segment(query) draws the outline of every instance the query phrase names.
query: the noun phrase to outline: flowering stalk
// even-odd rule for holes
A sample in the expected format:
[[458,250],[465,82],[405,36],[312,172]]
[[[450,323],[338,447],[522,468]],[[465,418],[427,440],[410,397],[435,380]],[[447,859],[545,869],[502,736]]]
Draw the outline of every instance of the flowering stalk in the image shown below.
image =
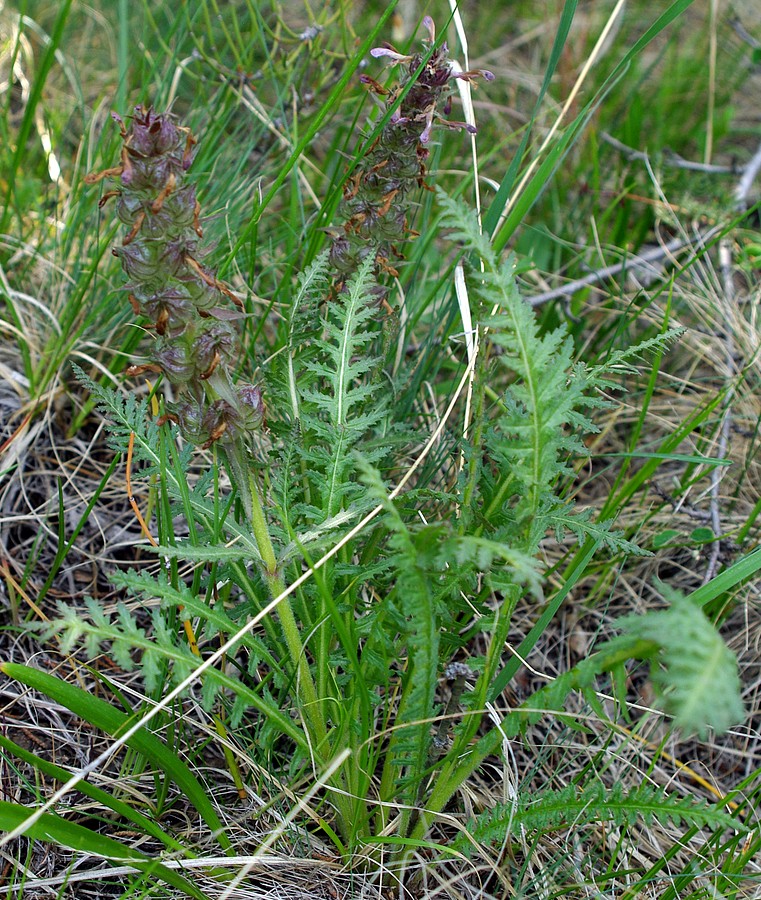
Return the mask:
[[[233,292],[202,261],[200,209],[193,184],[184,182],[192,161],[196,142],[189,129],[177,125],[172,117],[138,105],[128,127],[118,115],[112,113],[123,139],[120,165],[86,176],[88,185],[110,177],[119,186],[103,195],[100,205],[115,197],[117,216],[129,229],[120,247],[113,248],[129,280],[125,287],[134,312],[151,320],[158,337],[152,346],[149,364],[129,367],[128,374],[159,373],[174,386],[176,397],[164,418],[175,421],[185,439],[205,449],[216,443],[223,452],[259,548],[265,580],[273,598],[285,591],[250,462],[252,436],[262,428],[264,408],[261,390],[253,384],[233,382],[232,365],[239,352],[238,336],[231,322],[243,316],[242,305]],[[286,598],[278,607],[285,641],[299,676],[299,683],[309,718],[321,738],[325,728],[295,617]]]
[[[410,202],[408,195],[415,188],[425,187],[426,161],[429,155],[428,145],[434,125],[438,122],[451,129],[464,129],[472,133],[476,129],[467,123],[448,121],[439,113],[439,106],[445,116],[450,112],[453,79],[461,79],[473,82],[478,76],[493,81],[493,74],[485,70],[457,72],[449,59],[446,42],[435,46],[435,26],[427,15],[422,22],[428,33],[426,51],[411,56],[403,55],[389,45],[371,50],[375,58],[385,57],[408,68],[398,87],[388,91],[367,75],[360,77],[376,94],[386,97],[386,108],[394,110],[380,134],[353,172],[344,188],[344,195],[337,215],[345,221],[340,232],[334,234],[330,252],[330,261],[339,281],[339,288],[370,254],[374,255],[377,278],[387,274],[394,277],[399,274],[390,261],[392,256],[401,257],[399,246],[413,235],[406,220]],[[382,302],[387,298],[388,288],[377,286],[377,299]]]
[[239,349],[237,335],[231,321],[242,316],[242,303],[202,262],[200,210],[193,183],[183,183],[193,159],[195,140],[188,129],[177,126],[171,116],[138,106],[128,129],[121,118],[113,113],[123,139],[120,165],[84,178],[89,185],[110,176],[120,187],[105,194],[99,204],[116,197],[117,216],[129,229],[120,247],[113,249],[130,281],[124,286],[135,313],[152,320],[158,336],[151,349],[151,363],[130,367],[130,375],[149,371],[162,374],[176,389],[178,401],[169,405],[168,417],[175,421],[186,439],[205,448],[218,441],[227,446],[250,438],[261,426],[264,410],[261,389],[251,384],[234,384],[230,373]]

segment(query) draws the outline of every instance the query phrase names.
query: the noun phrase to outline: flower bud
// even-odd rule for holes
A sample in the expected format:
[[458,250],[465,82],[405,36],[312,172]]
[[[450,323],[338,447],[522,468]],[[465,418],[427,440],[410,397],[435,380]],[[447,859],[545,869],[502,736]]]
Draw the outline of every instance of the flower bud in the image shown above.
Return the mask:
[[225,322],[210,318],[203,320],[195,325],[193,341],[193,352],[199,376],[206,379],[220,363],[227,365],[233,360],[237,347],[236,335],[231,326]]
[[[182,386],[195,382],[198,377],[198,366],[193,349],[185,339],[168,338],[159,342],[158,346],[154,350],[152,356],[170,382],[175,385]],[[186,333],[181,336],[186,339]]]
[[247,383],[238,384],[236,391],[239,401],[238,410],[243,430],[249,433],[260,430],[264,419],[265,411],[262,391],[260,387]]
[[146,158],[163,157],[176,160],[181,166],[188,133],[187,129],[178,127],[169,115],[155,113],[152,108],[137,106],[133,117],[130,130],[126,136],[125,144],[130,154]]
[[161,272],[162,264],[157,252],[161,248],[155,245],[153,246],[145,242],[135,242],[127,246],[117,247],[112,250],[113,254],[121,260],[123,269],[129,278],[136,282],[153,282]]

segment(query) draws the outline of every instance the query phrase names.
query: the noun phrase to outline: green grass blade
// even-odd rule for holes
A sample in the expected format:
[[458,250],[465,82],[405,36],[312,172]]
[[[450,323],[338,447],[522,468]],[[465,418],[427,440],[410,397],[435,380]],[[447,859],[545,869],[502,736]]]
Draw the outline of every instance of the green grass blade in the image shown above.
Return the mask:
[[599,514],[601,521],[614,517],[620,509],[624,508],[634,494],[639,490],[641,486],[652,478],[665,457],[669,457],[687,437],[702,426],[709,418],[711,414],[723,401],[724,395],[722,391],[713,398],[706,402],[675,429],[672,434],[665,436],[657,451],[651,455],[641,467],[628,481],[623,484],[618,492],[612,492]]
[[[77,687],[46,673],[21,664],[3,663],[0,667],[0,672],[58,702],[87,722],[116,738],[134,724],[135,718],[119,711],[110,704]],[[130,748],[143,755],[175,782],[199,813],[220,845],[227,851],[232,851],[232,847],[221,822],[208,797],[206,791],[187,765],[162,741],[152,733],[144,730],[136,732],[126,743]]]
[[[126,863],[138,870],[163,881],[197,900],[209,900],[203,892],[184,877],[156,860],[120,842],[53,814],[44,813],[25,833],[29,838],[57,844],[101,858],[122,864]],[[28,807],[0,800],[0,830],[9,832],[21,826],[34,810]]]
[[[114,797],[109,793],[83,780],[77,784],[77,791],[87,796],[131,822],[146,833],[160,840],[167,848],[185,855],[190,855],[187,848],[168,834],[153,821],[126,803]],[[0,748],[29,764],[44,775],[63,783],[69,780],[71,773],[65,769],[40,757],[18,745],[9,739],[0,735]]]
[[56,59],[56,53],[61,43],[73,0],[64,0],[60,6],[51,37],[40,62],[39,72],[34,80],[28,101],[25,106],[24,113],[11,162],[10,172],[7,176],[7,186],[4,199],[2,216],[0,220],[0,233],[6,233],[14,207],[11,201],[14,195],[16,180],[14,176],[21,166],[28,153],[27,144],[35,122],[35,116],[47,77]]
[[725,458],[721,459],[697,454],[663,453],[638,451],[630,452],[615,452],[603,454],[605,459],[624,459],[628,460],[637,459],[672,461],[677,461],[710,467],[714,466],[725,467],[732,465],[731,460]]
[[755,574],[761,569],[761,548],[755,550],[723,571],[709,582],[691,593],[688,598],[697,605],[704,606]]
[[[630,64],[647,46],[655,37],[683,13],[694,0],[676,0],[633,45],[616,66],[581,112],[559,137],[556,143],[549,150],[547,156],[522,192],[499,232],[494,239],[494,246],[497,251],[502,249],[548,183],[564,154],[570,147],[602,100],[615,84],[626,72]],[[504,207],[516,173],[511,166],[485,218],[486,230],[493,230]],[[560,39],[564,44],[574,11],[566,4],[553,53],[553,61]],[[539,103],[543,96],[540,92]]]
[[531,135],[531,128],[550,85],[563,51],[577,7],[577,0],[566,0],[563,9],[541,88],[532,112],[529,127],[525,129],[520,145],[504,177],[484,219],[485,230],[491,234],[496,226],[510,195],[517,174]]

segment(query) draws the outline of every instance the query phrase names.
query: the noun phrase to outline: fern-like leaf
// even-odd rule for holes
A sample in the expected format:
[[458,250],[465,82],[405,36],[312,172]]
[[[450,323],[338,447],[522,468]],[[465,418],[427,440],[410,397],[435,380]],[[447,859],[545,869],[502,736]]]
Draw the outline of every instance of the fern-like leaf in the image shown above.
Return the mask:
[[574,512],[564,506],[555,509],[548,515],[549,525],[555,529],[559,542],[566,532],[570,532],[576,536],[580,542],[590,537],[615,553],[623,553],[628,555],[647,556],[652,555],[649,551],[628,540],[619,532],[611,530],[607,523],[594,522],[593,511],[589,509],[578,512]]
[[104,387],[90,378],[76,363],[72,363],[72,367],[78,380],[90,393],[96,402],[96,407],[108,418],[111,427],[107,431],[106,439],[109,447],[117,452],[126,452],[131,434],[136,436],[133,451],[136,459],[142,459],[157,467],[160,462],[156,450],[158,443],[158,428],[148,415],[148,401],[146,397],[138,401],[134,394],[130,393],[123,394],[112,388]]
[[628,616],[619,623],[628,637],[652,642],[655,648],[652,658],[651,675],[666,712],[673,716],[675,725],[688,734],[696,734],[703,740],[711,729],[720,734],[744,720],[745,714],[736,659],[706,615],[688,599],[674,591],[662,586],[670,605],[668,609],[648,612],[643,616]]
[[500,804],[474,818],[468,825],[469,839],[461,835],[453,848],[470,856],[478,846],[498,846],[504,842],[506,834],[520,828],[530,831],[553,830],[610,822],[616,826],[631,826],[641,820],[648,826],[654,821],[666,824],[738,830],[742,832],[749,830],[732,815],[715,804],[704,800],[670,794],[655,786],[644,783],[627,792],[619,783],[609,788],[598,781],[582,787],[570,785],[561,789],[528,793],[520,797],[516,805]]
[[[82,610],[59,604],[59,617],[39,626],[44,639],[57,638],[68,652],[83,644],[93,659],[104,645],[109,645],[111,656],[127,671],[140,668],[148,692],[158,691],[165,683],[178,684],[197,668],[200,661],[167,625],[160,609],[154,611],[150,636],[137,625],[130,610],[124,604],[118,607],[116,619],[105,613],[96,600],[87,599],[88,617],[82,616]],[[235,718],[230,719],[231,727],[236,727],[245,711],[254,707],[268,722],[270,727],[291,738],[303,749],[309,748],[304,735],[289,716],[282,711],[276,702],[224,671],[211,667],[202,676],[202,700],[209,709],[221,690],[233,697]],[[202,622],[211,622],[212,628],[227,634],[236,631],[238,626],[216,607],[210,608],[186,589],[177,590],[166,584],[161,584],[147,574],[121,573],[119,582],[154,600],[158,595],[167,606],[182,607],[186,616],[198,616]],[[278,666],[276,661],[266,653],[266,663],[274,669]],[[256,645],[255,639],[249,636],[242,642],[250,646]]]
[[[315,496],[320,498],[322,517],[333,517],[357,495],[353,477],[353,452],[363,437],[379,425],[384,415],[384,406],[378,395],[378,386],[368,379],[377,365],[377,358],[369,351],[376,334],[368,326],[377,314],[370,302],[374,279],[372,261],[369,257],[349,281],[340,297],[330,304],[324,321],[325,337],[316,342],[318,354],[302,364],[311,376],[310,385],[301,390],[305,446],[304,455]],[[376,461],[384,452],[381,447],[367,454]]]
[[309,348],[317,336],[320,321],[317,312],[317,304],[327,296],[329,288],[328,271],[329,271],[328,250],[316,257],[307,269],[299,275],[296,289],[292,298],[289,312],[286,322],[287,333],[284,343],[285,363],[285,376],[282,380],[286,388],[286,408],[290,409],[291,424],[295,424],[301,419],[300,394],[303,389],[305,374],[303,364],[305,357],[305,349]]
[[[149,415],[148,399],[144,398],[138,401],[133,393],[122,394],[114,389],[105,387],[92,380],[78,365],[72,364],[77,378],[84,387],[88,389],[96,402],[96,406],[109,421],[107,436],[107,445],[120,454],[126,452],[132,434],[133,452],[133,462],[143,462],[147,464],[140,473],[145,476],[159,474],[166,478],[168,487],[178,492],[179,480],[188,470],[193,450],[192,445],[186,444],[178,456],[177,466],[170,468],[163,465],[159,451],[160,434],[155,419]],[[183,472],[182,476],[177,475],[177,471]]]
[[[571,474],[567,461],[571,455],[586,453],[579,434],[597,431],[586,410],[607,404],[593,393],[594,381],[586,367],[574,362],[572,341],[563,327],[542,335],[533,309],[520,297],[515,280],[516,263],[513,256],[502,262],[497,256],[487,236],[482,234],[474,214],[439,190],[439,200],[444,208],[443,225],[453,229],[454,236],[480,257],[484,269],[474,276],[475,290],[485,310],[499,310],[481,324],[488,326],[490,340],[500,348],[499,361],[511,374],[512,382],[504,397],[501,412],[486,436],[485,447],[490,457],[500,465],[501,481],[491,492],[496,503],[502,496],[501,511],[508,528],[504,538],[531,556],[537,553],[539,544],[551,522],[547,515],[557,508],[554,489],[559,477]],[[490,510],[495,520],[499,510]]]
[[367,430],[364,422],[355,423],[355,415],[361,415],[366,400],[373,392],[372,386],[362,383],[361,378],[374,366],[374,358],[367,355],[366,350],[374,339],[374,333],[366,328],[377,314],[370,304],[370,290],[374,283],[372,260],[367,260],[349,282],[339,300],[330,304],[325,321],[327,337],[319,343],[323,352],[319,360],[307,362],[307,368],[325,380],[328,390],[306,392],[305,396],[319,409],[324,410],[333,429],[347,429],[354,432]]

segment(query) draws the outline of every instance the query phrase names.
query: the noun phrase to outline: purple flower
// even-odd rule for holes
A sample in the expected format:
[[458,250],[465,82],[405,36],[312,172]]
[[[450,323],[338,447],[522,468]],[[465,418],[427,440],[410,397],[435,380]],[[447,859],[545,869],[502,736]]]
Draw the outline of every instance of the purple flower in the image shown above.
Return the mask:
[[137,107],[128,125],[114,113],[123,141],[121,165],[85,177],[89,185],[108,177],[118,181],[119,189],[108,192],[102,200],[117,196],[116,214],[128,229],[121,246],[113,249],[130,281],[125,285],[134,313],[152,320],[158,336],[147,364],[129,368],[128,373],[159,372],[176,387],[178,402],[168,406],[170,419],[177,422],[185,438],[206,448],[218,440],[239,440],[261,427],[264,411],[261,389],[248,383],[235,388],[229,368],[238,352],[237,334],[229,323],[243,315],[241,302],[210,268],[199,262],[210,250],[201,246],[200,209],[193,184],[184,184],[185,174],[192,161],[195,141],[188,129],[178,126],[171,115],[155,113],[151,108]]
[[[346,183],[339,214],[344,226],[334,231],[329,260],[338,277],[337,289],[339,294],[346,279],[369,254],[374,255],[378,279],[396,275],[395,260],[401,258],[401,248],[412,235],[407,220],[411,192],[425,185],[425,163],[434,126],[439,121],[448,128],[473,132],[474,126],[444,118],[449,112],[454,78],[471,81],[479,76],[491,81],[491,73],[478,71],[460,72],[449,59],[446,42],[437,45],[434,21],[427,15],[422,23],[427,33],[425,51],[406,56],[388,43],[369,51],[374,58],[384,58],[406,67],[400,85],[389,91],[366,74],[360,77],[370,90],[384,98],[389,117],[378,138],[366,153]],[[387,288],[379,287],[381,300],[385,299]]]
[[395,50],[389,45],[386,46],[379,48],[372,48],[370,51],[371,56],[377,58],[386,57],[392,59],[393,63],[410,62],[414,57],[402,54]]

